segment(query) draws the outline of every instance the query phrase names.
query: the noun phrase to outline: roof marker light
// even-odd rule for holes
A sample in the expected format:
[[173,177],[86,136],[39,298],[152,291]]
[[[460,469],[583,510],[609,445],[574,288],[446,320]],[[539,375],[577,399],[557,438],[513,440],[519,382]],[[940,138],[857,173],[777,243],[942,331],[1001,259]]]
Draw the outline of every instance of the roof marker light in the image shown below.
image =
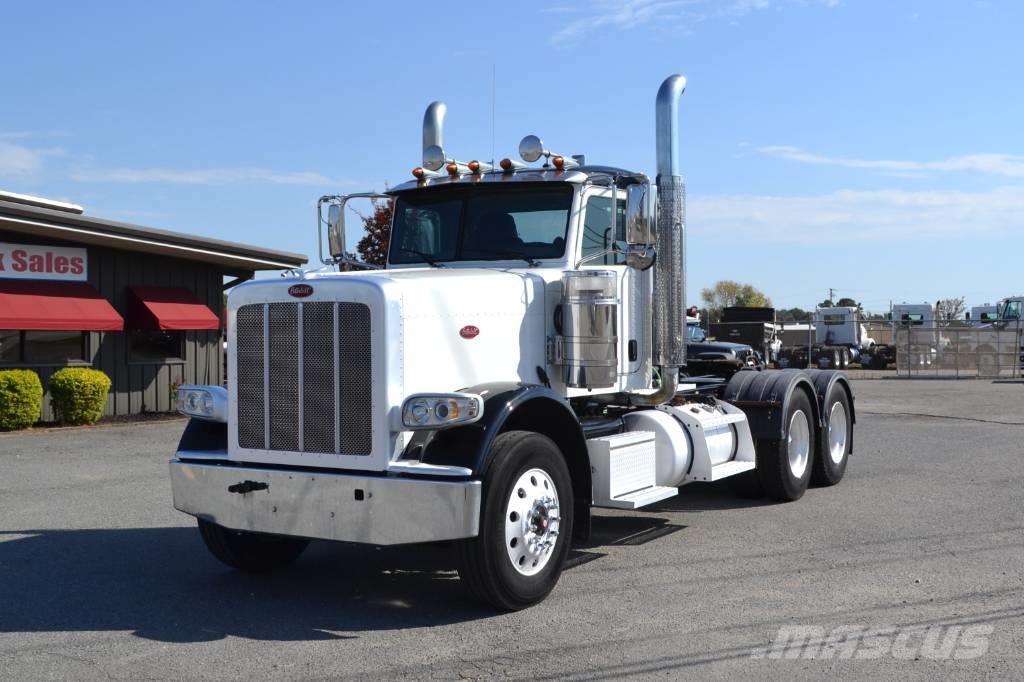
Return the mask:
[[515,161],[509,158],[503,158],[499,164],[503,171],[508,172],[512,172],[521,169],[526,168],[526,165],[520,162]]
[[577,167],[579,163],[573,159],[559,155],[552,158],[552,163],[556,169],[561,170],[569,169]]
[[426,169],[422,167],[417,167],[412,170],[412,175],[419,180],[424,180],[430,178],[435,177],[439,175],[437,172]]

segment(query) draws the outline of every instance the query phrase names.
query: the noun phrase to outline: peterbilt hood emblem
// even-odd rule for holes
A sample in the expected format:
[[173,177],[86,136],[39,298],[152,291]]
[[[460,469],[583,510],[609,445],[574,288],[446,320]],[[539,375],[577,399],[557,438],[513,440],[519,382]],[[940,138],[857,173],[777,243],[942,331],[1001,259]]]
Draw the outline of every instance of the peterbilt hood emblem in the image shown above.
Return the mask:
[[472,339],[479,335],[480,329],[473,325],[466,325],[460,329],[459,333],[462,338],[467,339]]
[[288,294],[294,297],[301,298],[307,297],[313,294],[314,290],[313,287],[307,284],[296,284],[289,287]]

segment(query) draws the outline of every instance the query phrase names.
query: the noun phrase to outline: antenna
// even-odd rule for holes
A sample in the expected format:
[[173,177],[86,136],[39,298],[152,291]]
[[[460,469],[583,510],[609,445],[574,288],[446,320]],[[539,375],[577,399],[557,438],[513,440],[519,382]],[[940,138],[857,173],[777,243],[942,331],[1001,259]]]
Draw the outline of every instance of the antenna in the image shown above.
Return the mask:
[[492,108],[491,117],[492,131],[492,143],[491,166],[494,167],[495,151],[495,134],[496,102],[496,64],[492,61],[492,96],[491,100]]

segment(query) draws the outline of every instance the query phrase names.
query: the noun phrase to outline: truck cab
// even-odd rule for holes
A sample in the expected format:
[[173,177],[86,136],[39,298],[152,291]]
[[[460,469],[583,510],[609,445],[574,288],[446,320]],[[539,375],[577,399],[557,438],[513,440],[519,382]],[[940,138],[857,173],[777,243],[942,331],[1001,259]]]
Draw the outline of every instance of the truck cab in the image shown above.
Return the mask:
[[[522,609],[540,601],[556,586],[572,541],[588,537],[592,506],[636,510],[676,495],[686,483],[731,478],[749,494],[794,502],[813,479],[824,486],[840,482],[852,450],[853,396],[845,376],[837,372],[736,372],[729,377],[698,375],[687,368],[683,191],[676,146],[679,101],[686,79],[672,75],[660,87],[656,101],[657,176],[653,183],[646,175],[551,152],[534,134],[522,139],[519,160],[458,161],[443,148],[444,104],[432,103],[424,114],[422,162],[409,181],[384,193],[323,196],[316,206],[323,269],[235,286],[228,298],[228,386],[180,386],[179,410],[191,418],[170,466],[174,506],[196,518],[207,548],[225,564],[244,571],[280,569],[297,559],[311,539],[382,545],[450,541],[461,577],[473,596],[502,610]],[[347,245],[346,207],[355,197],[388,202],[393,215],[383,264],[362,263]]]

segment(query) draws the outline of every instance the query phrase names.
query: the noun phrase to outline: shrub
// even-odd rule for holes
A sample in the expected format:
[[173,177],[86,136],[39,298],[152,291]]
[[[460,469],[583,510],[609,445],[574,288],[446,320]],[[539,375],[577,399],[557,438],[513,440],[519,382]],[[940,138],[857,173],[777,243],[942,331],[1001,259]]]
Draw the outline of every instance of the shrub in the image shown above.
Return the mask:
[[103,371],[87,368],[66,368],[53,373],[49,383],[51,400],[56,416],[63,423],[77,425],[96,423],[102,415],[107,396],[112,384],[110,379]]
[[9,430],[25,428],[40,420],[43,392],[41,383],[37,374],[30,370],[1,370],[0,375],[0,430]]

